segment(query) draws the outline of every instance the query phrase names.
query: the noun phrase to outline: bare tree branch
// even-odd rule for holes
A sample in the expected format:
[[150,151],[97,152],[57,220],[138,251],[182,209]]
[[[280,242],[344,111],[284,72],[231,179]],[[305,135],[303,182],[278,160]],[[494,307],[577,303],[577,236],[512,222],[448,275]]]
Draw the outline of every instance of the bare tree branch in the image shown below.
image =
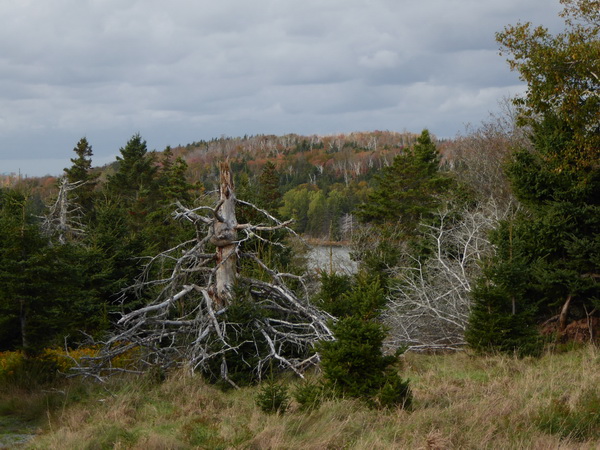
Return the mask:
[[492,199],[475,208],[460,211],[458,220],[450,218],[450,209],[440,210],[434,225],[423,225],[425,234],[433,244],[434,248],[433,256],[425,259],[415,259],[412,266],[395,268],[394,273],[397,282],[392,291],[388,309],[384,314],[384,321],[390,328],[390,335],[387,344],[391,347],[406,346],[412,350],[447,348],[459,348],[465,344],[464,335],[471,307],[471,282],[481,274],[481,260],[493,251],[491,244],[487,239],[488,232],[497,226],[498,221],[512,213],[515,208],[500,206]]
[[41,226],[42,231],[49,237],[56,236],[60,245],[65,244],[70,239],[84,235],[84,225],[81,223],[82,213],[81,207],[76,202],[77,197],[72,192],[86,183],[82,181],[72,183],[68,182],[67,178],[63,177],[60,181],[60,185],[56,200],[53,204],[48,207],[48,211]]
[[[126,370],[143,371],[154,364],[166,369],[175,365],[210,371],[232,386],[237,386],[231,378],[228,364],[232,357],[252,349],[257,366],[247,368],[259,377],[269,360],[298,374],[320,360],[313,347],[317,341],[334,339],[328,323],[333,318],[310,303],[303,278],[290,273],[281,273],[270,268],[255,254],[243,248],[254,239],[269,240],[259,233],[282,230],[295,234],[288,226],[290,222],[281,222],[267,212],[257,208],[270,223],[237,225],[234,206],[236,202],[255,208],[251,203],[236,201],[232,178],[228,166],[222,166],[220,197],[215,207],[187,208],[177,202],[174,217],[194,226],[195,237],[149,259],[142,273],[128,290],[150,299],[145,306],[124,314],[117,323],[117,330],[102,346],[99,356],[86,359],[76,370],[80,373],[101,379],[107,374],[122,369],[112,364],[116,357],[135,351],[142,355]],[[230,317],[231,311],[240,302],[248,302],[257,311],[250,322],[240,323]],[[245,260],[257,267],[265,278],[260,280],[238,273],[238,260]],[[240,340],[242,329],[249,329],[254,338]],[[300,286],[300,295],[287,286],[288,279]],[[237,239],[236,231],[244,231],[245,239]],[[199,211],[211,212],[208,216],[199,215]],[[245,293],[240,298],[236,291]]]

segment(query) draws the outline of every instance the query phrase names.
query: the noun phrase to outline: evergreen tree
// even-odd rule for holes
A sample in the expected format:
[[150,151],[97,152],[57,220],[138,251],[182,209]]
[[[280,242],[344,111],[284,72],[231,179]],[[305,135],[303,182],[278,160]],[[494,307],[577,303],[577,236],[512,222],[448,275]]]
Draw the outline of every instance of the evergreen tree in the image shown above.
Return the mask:
[[439,203],[439,197],[448,187],[451,179],[445,174],[439,171],[440,157],[435,145],[428,131],[424,130],[419,137],[416,144],[409,150],[395,157],[391,165],[383,169],[380,175],[376,177],[376,186],[369,195],[366,202],[359,206],[358,215],[364,222],[370,223],[399,225],[405,234],[413,234],[419,221],[432,212]]
[[143,255],[148,244],[144,233],[132,233],[127,212],[118,199],[105,196],[96,202],[96,218],[89,230],[86,243],[89,247],[98,253],[96,261],[97,266],[93,274],[92,283],[103,302],[108,305],[108,311],[116,311],[120,306],[127,311],[139,304],[137,298],[131,293],[121,295],[120,292],[126,287],[131,285],[141,270],[144,261],[139,257]]
[[133,203],[139,199],[140,192],[154,187],[155,176],[157,172],[154,156],[148,153],[146,141],[145,142],[139,134],[135,134],[120,151],[121,156],[117,156],[118,168],[116,173],[108,177],[107,186],[110,191],[129,203]]
[[41,234],[38,221],[27,196],[17,191],[3,191],[0,195],[0,349],[11,349],[20,348],[32,354],[47,346],[64,345],[64,338],[69,336],[69,342],[79,337],[79,330],[92,334],[102,330],[105,325],[102,305],[95,290],[91,287],[89,281],[94,274],[95,255],[83,247],[68,244],[50,246],[47,238]]
[[258,180],[258,206],[270,211],[276,212],[281,204],[281,194],[279,190],[279,175],[276,169],[275,164],[270,161],[268,161],[263,168]]
[[187,176],[188,166],[184,158],[178,157],[173,161],[173,154],[171,148],[167,147],[163,153],[161,161],[161,169],[159,173],[158,180],[161,201],[165,204],[172,205],[176,200],[188,205],[192,203],[192,192],[200,186],[187,182]]
[[81,182],[79,181],[88,182],[91,178],[90,172],[92,165],[92,160],[91,158],[93,154],[92,148],[85,137],[82,137],[78,142],[76,146],[73,150],[77,156],[76,158],[71,158],[72,166],[64,169],[67,178],[70,183]]
[[92,165],[92,157],[93,153],[92,148],[84,136],[78,142],[76,146],[73,150],[76,154],[76,158],[71,158],[72,166],[64,169],[68,183],[83,183],[77,190],[78,203],[83,209],[85,214],[91,212],[93,206],[94,196],[94,192],[97,182],[98,175],[91,173]]
[[441,203],[443,196],[451,186],[452,180],[448,174],[440,170],[440,156],[428,130],[424,130],[410,149],[395,157],[391,165],[382,169],[381,173],[375,178],[375,186],[369,194],[365,202],[358,207],[357,216],[371,226],[354,237],[356,250],[355,256],[361,263],[364,269],[379,276],[383,284],[387,286],[389,279],[388,273],[390,268],[399,264],[403,255],[416,251],[410,247],[416,245],[419,240],[419,224],[423,221],[431,220],[436,209]]
[[[506,169],[515,193],[525,208],[514,220],[504,223],[493,237],[498,253],[480,283],[483,287],[477,293],[468,335],[470,345],[502,349],[529,348],[532,341],[531,330],[537,323],[555,318],[559,335],[563,332],[569,319],[582,319],[600,306],[600,177],[600,119],[600,98],[592,93],[600,90],[599,80],[591,75],[597,70],[600,53],[598,18],[597,10],[587,8],[594,2],[584,0],[564,0],[567,31],[554,37],[541,27],[531,31],[528,24],[508,28],[497,38],[514,56],[511,64],[529,84],[526,97],[517,101],[524,120],[530,127],[532,148],[517,148]],[[587,28],[576,21],[586,18],[591,20]]]
[[157,186],[156,182],[157,170],[154,154],[148,154],[146,143],[139,134],[135,134],[120,151],[121,155],[117,157],[118,169],[116,173],[108,177],[106,187],[110,196],[118,197],[130,216],[132,226],[134,231],[142,231],[146,215],[156,206],[157,196]]
[[165,250],[186,239],[185,230],[180,221],[175,221],[172,214],[176,207],[176,202],[180,202],[184,205],[191,206],[193,202],[193,193],[200,190],[199,184],[192,184],[187,181],[188,164],[180,156],[173,161],[173,152],[168,146],[163,153],[160,163],[161,167],[157,177],[158,191],[158,198],[154,209],[148,213],[148,218],[145,233],[147,242],[146,253],[152,253]]
[[[336,341],[321,342],[318,348],[321,355],[321,365],[328,387],[340,395],[347,395],[365,400],[370,405],[384,407],[402,406],[408,408],[413,400],[408,380],[402,380],[394,366],[397,361],[397,356],[383,354],[382,348],[386,333],[385,328],[376,319],[385,302],[385,292],[381,287],[377,279],[363,273],[357,275],[354,285],[348,290],[339,284],[344,279],[334,275],[325,277],[320,296],[322,306],[330,308],[330,312],[339,314],[339,320],[331,326]],[[331,297],[343,292],[337,301]]]

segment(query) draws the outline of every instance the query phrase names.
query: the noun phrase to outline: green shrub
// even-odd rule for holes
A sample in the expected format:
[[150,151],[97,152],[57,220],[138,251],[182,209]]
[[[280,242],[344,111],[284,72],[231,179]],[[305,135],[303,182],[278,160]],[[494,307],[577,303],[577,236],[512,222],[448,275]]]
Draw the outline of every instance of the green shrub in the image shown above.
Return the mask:
[[398,356],[384,355],[382,349],[383,342],[386,336],[386,331],[381,323],[376,320],[386,301],[385,291],[381,286],[380,279],[359,273],[351,290],[341,295],[341,300],[346,306],[346,313],[331,327],[336,340],[320,342],[317,348],[321,355],[321,366],[325,379],[325,386],[337,395],[345,395],[362,399],[372,406],[389,407],[398,405],[409,406],[412,398],[407,381],[403,381],[391,367],[398,361]]
[[479,284],[473,291],[474,302],[472,308],[468,326],[465,334],[465,338],[470,347],[479,352],[495,352],[515,354],[521,357],[526,356],[539,356],[543,348],[543,342],[536,326],[532,309],[523,308],[514,313],[510,297],[501,287]]
[[317,409],[319,408],[323,400],[328,396],[326,387],[322,384],[313,382],[305,381],[301,384],[297,385],[292,394],[294,399],[298,402],[301,410],[305,411]]
[[284,414],[288,408],[290,403],[290,399],[287,387],[277,383],[271,378],[261,387],[256,397],[256,403],[262,411],[268,414]]
[[376,397],[378,406],[382,408],[388,408],[401,407],[405,409],[410,409],[412,405],[412,393],[408,380],[404,380],[395,372],[386,373],[384,385],[379,390]]

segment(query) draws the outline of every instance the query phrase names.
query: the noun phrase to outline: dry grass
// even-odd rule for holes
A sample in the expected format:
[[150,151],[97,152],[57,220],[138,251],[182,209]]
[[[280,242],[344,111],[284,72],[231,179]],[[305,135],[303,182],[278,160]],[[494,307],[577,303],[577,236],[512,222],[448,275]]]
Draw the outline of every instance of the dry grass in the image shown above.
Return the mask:
[[405,355],[403,373],[411,379],[415,402],[412,412],[402,410],[380,411],[369,409],[358,401],[346,399],[327,400],[316,410],[302,413],[295,404],[284,416],[263,414],[255,404],[256,389],[248,388],[225,393],[205,384],[201,379],[182,372],[174,373],[165,383],[154,385],[142,380],[123,382],[112,387],[113,395],[98,391],[64,409],[55,412],[44,433],[31,443],[31,448],[50,449],[92,449],[115,448],[151,449],[229,448],[268,449],[335,449],[339,448],[372,449],[587,449],[600,448],[600,416],[596,416],[599,426],[577,441],[567,435],[550,434],[540,426],[540,416],[557,402],[575,412],[584,398],[600,389],[600,350],[591,345],[571,352],[544,356],[539,359],[518,359],[502,356],[482,357],[465,354],[441,355]]

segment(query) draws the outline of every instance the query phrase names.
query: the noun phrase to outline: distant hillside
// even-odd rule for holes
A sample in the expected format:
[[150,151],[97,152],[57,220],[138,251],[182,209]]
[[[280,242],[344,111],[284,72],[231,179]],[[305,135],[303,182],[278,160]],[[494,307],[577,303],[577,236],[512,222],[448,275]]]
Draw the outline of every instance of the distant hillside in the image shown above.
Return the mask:
[[[174,158],[182,157],[188,165],[188,179],[195,182],[200,181],[208,190],[212,189],[217,176],[217,162],[229,158],[234,171],[247,173],[251,180],[256,178],[267,161],[273,161],[282,177],[281,186],[283,192],[303,183],[317,184],[321,180],[326,180],[325,184],[337,182],[348,183],[353,180],[370,179],[371,175],[390,163],[397,154],[414,143],[418,135],[410,132],[374,131],[324,136],[315,135],[307,136],[292,134],[282,136],[264,135],[237,137],[223,137],[181,145],[172,148]],[[7,187],[25,185],[44,200],[54,192],[56,177],[47,176],[23,178],[13,174],[0,176],[0,186]],[[115,162],[93,169],[99,172],[101,181],[116,170],[119,162]],[[161,158],[163,151],[154,151],[158,162]]]

